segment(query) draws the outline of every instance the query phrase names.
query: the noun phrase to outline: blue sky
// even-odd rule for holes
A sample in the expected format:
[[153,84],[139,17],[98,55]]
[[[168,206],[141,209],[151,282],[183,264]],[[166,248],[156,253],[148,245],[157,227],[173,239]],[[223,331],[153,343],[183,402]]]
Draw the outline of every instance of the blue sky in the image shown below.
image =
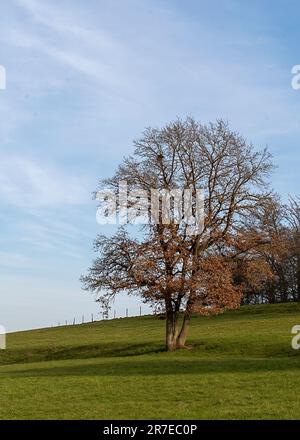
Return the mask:
[[[98,232],[106,231],[95,222],[96,205],[91,196],[99,178],[110,175],[122,157],[132,151],[132,139],[137,138],[145,126],[160,126],[173,119],[190,115],[204,122],[222,117],[258,147],[268,146],[278,167],[273,177],[273,187],[285,198],[298,192],[297,177],[300,161],[298,143],[300,131],[300,92],[291,88],[291,67],[300,63],[299,43],[300,30],[298,21],[300,6],[296,1],[245,1],[113,0],[9,0],[1,2],[0,27],[0,64],[6,68],[7,87],[0,94],[0,321],[9,331],[50,325],[93,313],[97,316],[98,309],[91,295],[82,291],[78,280],[93,258],[92,242]],[[139,304],[122,297],[115,306],[120,314],[127,307],[135,314]]]

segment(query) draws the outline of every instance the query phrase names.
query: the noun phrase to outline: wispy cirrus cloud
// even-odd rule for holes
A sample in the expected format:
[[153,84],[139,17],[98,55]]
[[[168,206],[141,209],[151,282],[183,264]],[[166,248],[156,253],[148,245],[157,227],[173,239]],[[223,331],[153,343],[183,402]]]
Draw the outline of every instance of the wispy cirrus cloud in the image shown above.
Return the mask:
[[126,46],[124,46],[101,28],[95,29],[91,28],[91,26],[79,24],[76,20],[74,22],[74,15],[70,16],[64,8],[53,5],[53,3],[45,2],[41,2],[34,0],[15,0],[18,5],[19,5],[29,12],[36,22],[44,25],[60,34],[74,37],[78,40],[89,45],[89,47],[95,47],[105,52],[109,52],[117,50],[124,50]]
[[101,59],[101,56],[86,55],[83,50],[76,50],[74,46],[70,47],[63,45],[58,45],[52,42],[52,44],[47,38],[31,34],[25,31],[18,29],[11,29],[8,33],[9,42],[17,47],[34,51],[38,51],[43,54],[64,66],[70,67],[79,73],[85,75],[98,83],[110,86],[116,86],[125,85],[121,76],[117,74],[113,64]]
[[74,21],[74,15],[66,14],[64,8],[56,6],[48,2],[40,2],[33,0],[16,0],[16,3],[29,13],[31,17],[37,25],[43,25],[43,31],[37,27],[34,32],[28,32],[28,28],[26,29],[15,28],[7,30],[6,37],[11,43],[17,46],[29,49],[38,50],[48,56],[60,63],[70,67],[78,72],[103,85],[126,88],[127,84],[126,79],[123,74],[128,65],[124,62],[130,55],[130,50],[128,46],[122,43],[107,32],[100,28],[96,28],[85,26],[77,16]]
[[3,268],[8,269],[29,269],[36,268],[37,266],[37,261],[23,254],[9,251],[0,251],[0,268],[3,269]]
[[69,173],[65,170],[61,171],[57,168],[48,166],[18,155],[2,155],[0,165],[0,198],[7,203],[25,209],[30,209],[71,205],[79,205],[87,202],[89,198],[89,193],[87,184],[84,178]]

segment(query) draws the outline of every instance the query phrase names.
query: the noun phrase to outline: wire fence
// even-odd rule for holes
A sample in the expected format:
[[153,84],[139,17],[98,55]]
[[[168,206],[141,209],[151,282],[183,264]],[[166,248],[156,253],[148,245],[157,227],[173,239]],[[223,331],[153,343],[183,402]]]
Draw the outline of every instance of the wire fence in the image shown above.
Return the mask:
[[100,319],[96,319],[96,316],[92,313],[88,315],[83,314],[79,317],[74,317],[71,319],[67,319],[52,325],[52,327],[73,325],[84,324],[92,323],[107,320],[111,320],[124,318],[142,316],[142,308],[140,305],[138,313],[132,314],[129,308],[126,308],[120,312],[116,309],[112,310],[111,316],[108,316],[104,313],[100,314]]

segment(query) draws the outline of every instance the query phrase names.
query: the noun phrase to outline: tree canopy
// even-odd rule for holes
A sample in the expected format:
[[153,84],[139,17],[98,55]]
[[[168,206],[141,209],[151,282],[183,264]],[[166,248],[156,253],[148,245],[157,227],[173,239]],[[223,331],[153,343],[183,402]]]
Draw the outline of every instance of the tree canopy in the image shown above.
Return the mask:
[[[166,346],[169,351],[185,345],[191,315],[196,312],[201,314],[218,313],[224,310],[239,307],[245,287],[245,277],[237,277],[237,261],[246,255],[255,255],[269,243],[269,237],[261,228],[261,218],[275,198],[267,183],[273,167],[270,153],[265,149],[258,151],[239,134],[231,130],[222,119],[204,126],[190,117],[183,121],[178,119],[162,128],[147,128],[139,139],[134,142],[134,153],[124,159],[112,177],[101,181],[99,190],[108,189],[117,197],[120,182],[126,182],[128,193],[137,194],[142,191],[148,201],[148,221],[141,226],[142,238],[132,237],[123,224],[114,236],[99,235],[95,242],[95,248],[99,255],[89,270],[88,274],[82,277],[83,287],[97,294],[97,299],[106,308],[117,293],[125,291],[130,294],[139,295],[143,300],[164,311],[166,318]],[[175,204],[171,191],[189,189],[191,195],[190,210],[193,218],[197,218],[196,193],[201,189],[203,196],[203,221],[200,228],[174,216]],[[166,191],[170,194],[168,206],[173,214],[165,218],[165,205],[161,200],[155,216],[151,210],[151,193],[154,189],[162,200]],[[140,201],[140,196],[128,196],[128,209]],[[117,211],[125,208],[117,201]]]

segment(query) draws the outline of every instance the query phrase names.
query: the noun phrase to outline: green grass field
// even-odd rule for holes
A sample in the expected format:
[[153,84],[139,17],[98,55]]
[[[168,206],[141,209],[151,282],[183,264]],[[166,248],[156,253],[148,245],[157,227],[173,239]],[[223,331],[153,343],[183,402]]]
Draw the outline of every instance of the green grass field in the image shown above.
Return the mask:
[[299,397],[300,393],[300,352],[291,349],[291,326],[300,323],[300,304],[284,304],[246,307],[214,317],[195,317],[192,322],[189,343],[195,347],[191,350],[181,350],[174,353],[164,353],[164,321],[151,316],[98,322],[91,324],[45,329],[9,334],[7,338],[8,349],[0,352],[0,419],[195,419],[300,419]]

